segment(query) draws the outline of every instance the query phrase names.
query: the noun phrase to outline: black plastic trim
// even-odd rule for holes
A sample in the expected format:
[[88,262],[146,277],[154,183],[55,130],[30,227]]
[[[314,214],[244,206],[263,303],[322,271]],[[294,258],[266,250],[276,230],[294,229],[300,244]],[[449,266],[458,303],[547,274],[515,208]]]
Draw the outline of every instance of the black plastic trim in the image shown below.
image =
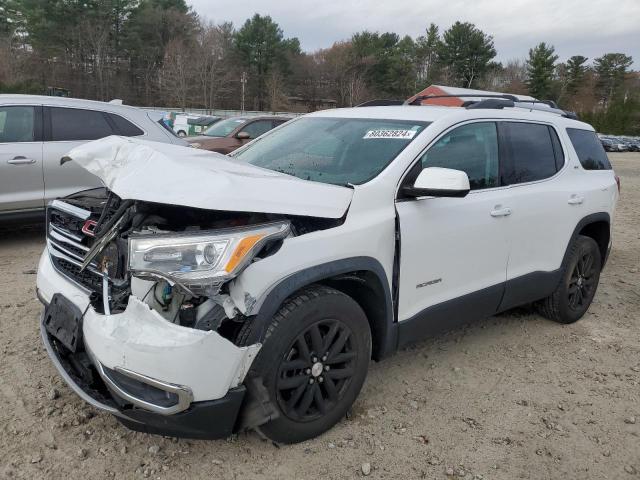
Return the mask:
[[402,188],[402,192],[405,196],[413,198],[428,197],[439,197],[460,198],[464,198],[469,193],[470,189],[462,190],[438,189],[434,189],[420,188],[408,185],[407,185]]
[[216,400],[197,402],[192,403],[188,410],[172,415],[164,415],[136,408],[120,410],[120,416],[116,417],[123,425],[132,430],[146,433],[193,439],[221,439],[226,438],[236,431],[236,421],[245,396],[246,389],[243,385],[230,390],[224,397]]
[[545,298],[553,293],[561,279],[561,269],[549,272],[537,271],[507,281],[505,287],[505,292],[497,312],[500,312]]
[[376,325],[376,330],[379,336],[378,341],[379,348],[374,352],[373,359],[378,360],[394,352],[396,344],[396,333],[392,296],[386,273],[379,261],[371,257],[362,256],[343,259],[311,267],[300,271],[284,279],[271,290],[262,304],[259,311],[253,320],[254,324],[253,333],[248,343],[253,343],[261,341],[269,323],[284,301],[295,292],[308,285],[340,275],[357,271],[368,271],[376,275],[384,291],[385,313],[384,311],[385,325]]
[[[564,265],[566,261],[567,257],[569,253],[569,247],[575,240],[579,234],[581,230],[590,224],[603,221],[609,225],[609,228],[611,228],[610,216],[608,212],[597,212],[589,215],[580,220],[574,230],[565,248],[565,254],[563,258],[562,265]],[[602,268],[604,268],[604,265],[608,256],[608,252],[607,252],[604,259],[602,264]],[[611,232],[609,232],[609,238],[611,238]]]
[[44,207],[39,209],[10,212],[0,212],[0,224],[37,224],[44,223],[46,219],[46,212]]
[[41,105],[34,106],[35,117],[34,115],[34,141],[39,142],[43,142],[43,108]]
[[475,320],[487,317],[496,313],[506,285],[502,283],[475,292],[434,305],[425,309],[407,320],[398,323],[398,348],[420,340],[455,328]]

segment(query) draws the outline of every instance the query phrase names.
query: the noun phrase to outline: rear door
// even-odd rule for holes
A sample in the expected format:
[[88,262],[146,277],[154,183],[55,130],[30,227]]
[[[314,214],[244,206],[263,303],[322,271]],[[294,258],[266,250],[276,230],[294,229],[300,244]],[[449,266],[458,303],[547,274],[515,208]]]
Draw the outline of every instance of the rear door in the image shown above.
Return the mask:
[[42,106],[24,105],[0,105],[0,212],[40,209],[44,207],[44,190],[42,156],[43,152],[42,135]]
[[502,179],[504,184],[510,186],[509,205],[512,211],[509,224],[510,250],[507,271],[507,281],[501,309],[508,308],[547,296],[556,286],[557,272],[561,265],[568,241],[579,220],[584,216],[584,201],[586,192],[582,190],[582,185],[573,170],[568,168],[567,146],[560,140],[561,136],[554,126],[542,123],[504,121],[498,123],[501,143],[504,147]]
[[73,162],[66,162],[61,165],[60,159],[73,148],[89,141],[99,139],[117,133],[107,114],[100,111],[76,108],[58,107],[45,107],[45,142],[43,148],[44,191],[45,201],[68,195],[72,193],[102,185],[100,180]]

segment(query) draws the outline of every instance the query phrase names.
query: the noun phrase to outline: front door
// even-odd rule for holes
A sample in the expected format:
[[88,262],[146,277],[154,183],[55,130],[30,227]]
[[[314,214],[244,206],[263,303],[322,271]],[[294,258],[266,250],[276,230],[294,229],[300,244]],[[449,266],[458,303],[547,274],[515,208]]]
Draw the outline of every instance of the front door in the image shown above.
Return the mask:
[[500,188],[499,153],[496,124],[492,122],[476,122],[457,127],[447,133],[429,148],[412,170],[405,182],[412,182],[423,167],[443,167],[466,171],[470,181],[471,191],[465,198],[438,198],[398,199],[396,206],[400,224],[400,248],[398,321],[412,319],[417,321],[427,330],[440,330],[450,328],[475,316],[480,317],[495,313],[504,290],[509,249],[507,230],[509,220],[508,189]]
[[41,107],[21,105],[0,106],[0,212],[40,209],[44,207],[44,190],[42,156],[43,145],[41,139]]

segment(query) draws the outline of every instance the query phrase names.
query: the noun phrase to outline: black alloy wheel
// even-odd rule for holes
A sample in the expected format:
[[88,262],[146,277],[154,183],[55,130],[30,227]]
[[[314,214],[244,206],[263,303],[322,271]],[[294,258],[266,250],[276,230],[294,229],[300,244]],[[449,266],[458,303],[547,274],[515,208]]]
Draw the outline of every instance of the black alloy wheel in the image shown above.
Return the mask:
[[364,311],[354,299],[335,289],[323,285],[313,284],[298,291],[284,301],[267,325],[248,324],[243,334],[244,342],[255,342],[262,328],[266,328],[259,354],[253,362],[249,375],[262,383],[276,412],[266,423],[255,427],[262,435],[278,443],[296,443],[318,436],[329,429],[343,418],[357,397],[365,380],[371,356],[372,342],[370,326]]
[[600,248],[594,239],[583,235],[579,235],[570,245],[561,268],[561,277],[556,288],[552,294],[536,303],[540,312],[545,317],[560,323],[567,324],[577,321],[585,314],[595,296],[602,267],[602,256]]
[[585,303],[590,304],[593,297],[593,293],[596,286],[597,272],[595,268],[596,262],[591,250],[581,252],[571,276],[567,291],[568,295],[568,307],[575,311],[580,311],[585,308]]
[[297,421],[309,421],[319,418],[333,408],[342,398],[355,372],[355,365],[357,361],[357,354],[351,341],[352,332],[347,325],[337,320],[330,319],[317,322],[298,335],[291,345],[288,352],[280,365],[276,384],[279,406],[287,417]]

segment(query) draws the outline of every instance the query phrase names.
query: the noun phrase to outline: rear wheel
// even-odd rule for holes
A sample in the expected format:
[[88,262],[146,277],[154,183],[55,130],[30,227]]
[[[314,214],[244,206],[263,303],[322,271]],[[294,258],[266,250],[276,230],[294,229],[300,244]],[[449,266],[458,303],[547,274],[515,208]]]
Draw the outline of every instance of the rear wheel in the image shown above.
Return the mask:
[[598,245],[592,238],[584,236],[578,236],[572,246],[563,269],[561,281],[553,294],[539,302],[539,309],[542,315],[552,320],[565,324],[572,323],[580,319],[587,311],[595,295],[599,280],[602,263],[601,255]]
[[329,429],[344,416],[356,398],[365,379],[371,354],[371,334],[366,316],[360,307],[353,299],[338,291],[324,286],[314,285],[289,298],[273,318],[267,330],[261,351],[254,363],[253,373],[261,376],[280,417],[259,427],[260,432],[271,440],[281,443],[296,443],[319,435]]

